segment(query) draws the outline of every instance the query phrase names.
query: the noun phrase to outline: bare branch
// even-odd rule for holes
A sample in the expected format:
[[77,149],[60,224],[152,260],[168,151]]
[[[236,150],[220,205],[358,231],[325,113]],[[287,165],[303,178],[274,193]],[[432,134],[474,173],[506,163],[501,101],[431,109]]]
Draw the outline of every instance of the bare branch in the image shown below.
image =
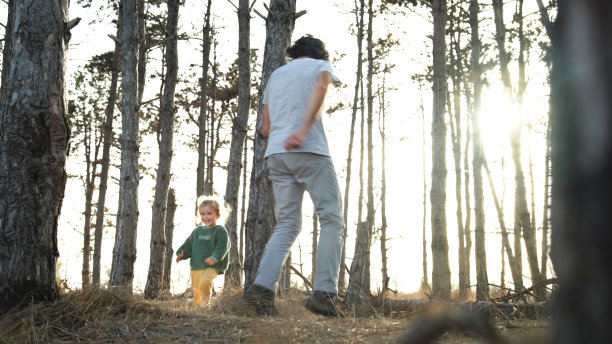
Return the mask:
[[66,23],[65,24],[65,30],[69,31],[77,25],[81,20],[82,19],[78,17],[76,18],[71,20]]
[[226,0],[236,9],[237,12],[239,10],[237,6],[230,0]]
[[264,16],[259,12],[255,9],[253,9],[254,12],[265,21],[267,21],[267,18]]
[[108,38],[109,36],[115,43],[120,44],[121,44],[120,40],[118,38],[111,34],[108,34]]

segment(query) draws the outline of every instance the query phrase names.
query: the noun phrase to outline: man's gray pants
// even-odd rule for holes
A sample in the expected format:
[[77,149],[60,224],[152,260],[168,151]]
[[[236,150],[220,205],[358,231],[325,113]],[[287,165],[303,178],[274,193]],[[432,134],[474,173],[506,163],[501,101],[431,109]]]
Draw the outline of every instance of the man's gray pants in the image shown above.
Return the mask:
[[342,246],[342,234],[344,227],[342,213],[342,202],[336,174],[331,157],[310,153],[295,152],[289,153],[274,154],[267,157],[267,162],[273,184],[273,191],[276,205],[275,209],[277,224],[267,244],[261,259],[257,275],[254,283],[276,292],[281,269],[293,244],[301,230],[302,214],[302,201],[305,190],[309,193],[320,221],[320,233],[318,246],[314,290],[337,294],[337,288]]

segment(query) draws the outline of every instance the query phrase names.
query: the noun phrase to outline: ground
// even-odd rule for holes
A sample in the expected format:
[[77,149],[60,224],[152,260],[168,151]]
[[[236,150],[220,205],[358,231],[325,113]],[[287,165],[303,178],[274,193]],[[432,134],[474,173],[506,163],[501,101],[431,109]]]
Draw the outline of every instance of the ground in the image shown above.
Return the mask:
[[[210,307],[195,310],[190,299],[178,296],[162,301],[147,301],[140,296],[122,296],[103,290],[94,292],[71,291],[62,296],[59,301],[32,304],[0,317],[0,343],[112,343],[116,342],[145,343],[359,343],[398,343],[415,322],[426,316],[422,312],[383,314],[373,308],[342,318],[330,318],[312,314],[303,307],[304,293],[295,293],[277,301],[280,315],[276,317],[258,316],[242,299],[239,293],[226,293],[214,298]],[[492,319],[493,324],[499,333],[514,343],[548,343],[549,318],[531,319],[510,319]],[[442,334],[434,343],[484,343],[477,334],[469,332],[451,331]]]

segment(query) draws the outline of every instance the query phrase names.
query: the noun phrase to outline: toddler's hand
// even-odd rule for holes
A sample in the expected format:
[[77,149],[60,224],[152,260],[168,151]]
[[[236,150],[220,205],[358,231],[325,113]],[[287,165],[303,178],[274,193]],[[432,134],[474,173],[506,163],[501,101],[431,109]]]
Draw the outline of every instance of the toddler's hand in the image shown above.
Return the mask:
[[207,264],[210,266],[214,266],[216,262],[216,260],[214,258],[210,257],[206,259],[205,262]]
[[177,256],[176,260],[177,264],[180,260],[182,260],[184,256],[184,252],[180,252],[182,253],[178,256]]

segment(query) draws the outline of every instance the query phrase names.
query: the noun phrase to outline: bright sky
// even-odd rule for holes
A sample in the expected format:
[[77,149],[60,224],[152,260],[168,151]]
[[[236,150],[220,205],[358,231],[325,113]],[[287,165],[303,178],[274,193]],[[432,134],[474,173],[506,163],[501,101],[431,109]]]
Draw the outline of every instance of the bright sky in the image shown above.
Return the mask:
[[[426,117],[425,138],[427,142],[426,175],[429,195],[430,174],[431,106],[430,85],[423,85],[423,94],[410,78],[413,73],[422,73],[430,62],[428,57],[431,26],[425,19],[426,13],[420,9],[420,15],[409,13],[407,17],[390,18],[374,22],[375,32],[383,36],[390,30],[402,43],[389,60],[397,65],[387,82],[397,89],[388,93],[387,146],[387,215],[389,223],[389,257],[391,288],[404,292],[416,291],[420,285],[422,266],[421,238],[423,212],[422,121],[419,107],[422,99]],[[347,88],[333,90],[327,100],[328,104],[351,101],[355,76],[356,44],[347,27],[354,17],[345,6],[353,4],[334,5],[346,1],[298,1],[297,10],[307,9],[307,13],[296,21],[293,40],[307,33],[322,39],[327,45],[333,59],[346,54],[334,67]],[[82,258],[82,245],[83,211],[82,192],[70,192],[83,189],[79,180],[71,179],[68,184],[59,230],[60,250],[60,277],[67,279],[70,286],[80,287]],[[175,219],[174,249],[178,247],[193,229],[196,153],[179,146],[187,138],[184,134],[176,136],[172,187],[176,189],[179,206]],[[509,150],[507,135],[508,122],[505,101],[497,84],[498,74],[491,74],[491,90],[485,90],[483,102],[483,138],[491,169],[499,172],[500,155]],[[69,74],[92,55],[111,50],[113,46],[108,34],[115,34],[112,25],[88,24],[96,13],[82,9],[74,2],[71,7],[71,17],[81,16],[83,20],[73,31],[69,55]],[[148,255],[154,180],[146,177],[141,180],[139,195],[140,209],[135,284],[136,291],[144,289],[149,261]],[[212,6],[220,36],[219,57],[223,69],[237,55],[237,17],[231,4],[226,1],[215,1]],[[344,110],[324,119],[332,154],[343,191],[351,110]],[[453,283],[456,284],[456,235],[453,161],[448,141],[447,218]],[[298,263],[300,248],[306,276],[310,273],[311,206],[306,196],[304,228],[294,247],[293,261]],[[542,81],[541,63],[531,76],[530,87],[536,90],[529,96],[527,110],[540,116],[546,112],[547,101]],[[188,0],[185,8],[181,8],[179,23],[184,30],[191,31],[191,26],[200,28],[205,9],[204,1]],[[201,62],[200,41],[194,40],[179,45],[180,73],[186,71],[186,65]],[[488,238],[489,276],[493,284],[499,279],[495,264],[499,259],[499,237],[491,234]],[[189,266],[184,262],[173,266],[173,292],[183,292],[189,283]],[[251,47],[259,47],[262,55],[265,37],[265,23],[258,15],[253,14],[251,33]],[[543,173],[543,144],[540,136],[533,136],[532,151],[536,165],[533,170],[541,181]],[[112,233],[108,233],[103,244],[103,283],[108,277],[114,239]],[[371,275],[377,280],[380,274],[379,244],[376,240],[373,250]],[[357,174],[352,177],[351,202],[351,220],[356,218]],[[222,196],[225,191],[225,176],[221,170],[215,170],[215,191]],[[107,207],[116,209],[118,188],[115,184],[109,186]],[[487,213],[487,230],[494,232],[498,227],[495,213],[492,207]],[[355,225],[349,222],[348,258],[352,256]],[[513,190],[507,189],[504,200],[508,213],[513,207]],[[512,181],[512,161],[507,157],[505,178],[508,182]],[[358,172],[358,142],[354,142],[353,171]],[[75,173],[79,168],[74,156],[69,161],[69,172]],[[155,150],[146,159],[151,166],[157,163],[157,154]],[[380,145],[376,144],[375,165],[379,171]],[[492,203],[487,183],[485,179],[485,202]],[[261,0],[254,7],[261,13],[266,13]],[[380,190],[380,175],[375,177],[376,195]],[[501,196],[501,171],[499,173],[497,194]],[[544,190],[539,188],[535,191],[539,203]],[[542,214],[538,209],[536,216],[540,224]],[[506,15],[512,15],[511,6],[507,6]],[[428,256],[431,261],[430,242],[428,237]],[[216,280],[217,286],[223,284],[221,277]],[[528,177],[528,164],[524,163],[525,173]],[[378,282],[373,281],[372,290],[376,290]],[[429,210],[426,226],[430,227]],[[373,129],[378,141],[378,128]],[[249,157],[249,173],[253,160]],[[148,149],[145,143],[140,151]],[[150,85],[151,91],[159,88]]]

